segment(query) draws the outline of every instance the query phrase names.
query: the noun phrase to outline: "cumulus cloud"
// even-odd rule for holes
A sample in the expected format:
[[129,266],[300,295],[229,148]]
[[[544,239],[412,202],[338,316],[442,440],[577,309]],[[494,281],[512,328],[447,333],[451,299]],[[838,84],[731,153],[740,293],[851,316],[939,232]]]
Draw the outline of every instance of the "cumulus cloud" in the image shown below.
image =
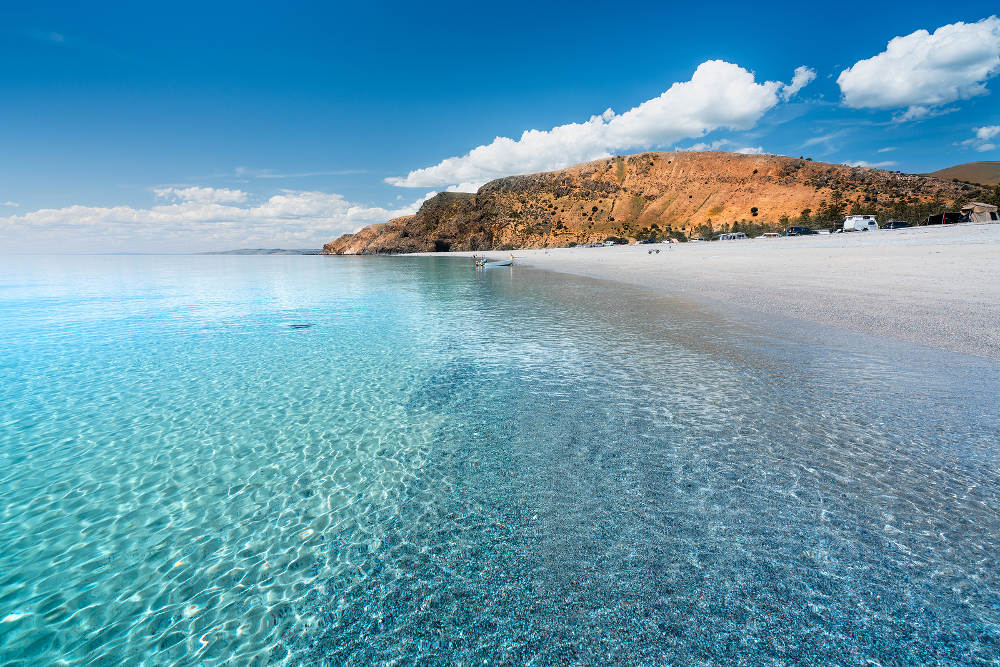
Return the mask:
[[669,146],[683,139],[701,137],[716,129],[746,130],[754,126],[764,114],[786,96],[790,97],[810,80],[809,68],[798,68],[790,85],[772,80],[757,84],[754,74],[737,65],[714,59],[700,64],[689,81],[677,82],[659,96],[620,114],[610,109],[583,122],[565,124],[548,130],[526,130],[518,140],[499,136],[489,144],[478,146],[463,156],[448,158],[435,165],[412,171],[406,176],[386,178],[387,183],[405,187],[445,187],[463,184],[469,188],[501,176],[557,169],[573,164],[607,157],[613,152],[627,149]]
[[852,108],[907,109],[896,120],[915,120],[939,114],[939,107],[958,100],[986,94],[985,82],[1000,72],[1000,19],[993,16],[974,23],[959,22],[940,27],[932,33],[922,29],[890,40],[885,51],[871,58],[859,61],[839,75],[837,82],[840,87],[845,105]]
[[169,187],[153,188],[155,196],[162,199],[174,199],[186,202],[191,202],[203,204],[220,203],[237,203],[246,201],[248,196],[244,191],[233,189],[192,186],[190,187]]
[[806,66],[800,66],[795,69],[791,83],[784,87],[781,92],[781,96],[782,100],[787,101],[816,78],[816,71]]
[[159,188],[156,195],[175,201],[146,208],[126,206],[98,207],[78,205],[55,209],[43,209],[0,218],[0,241],[6,248],[17,251],[48,251],[99,252],[125,250],[184,251],[252,247],[317,247],[343,233],[354,231],[363,226],[414,212],[431,193],[410,204],[395,209],[354,203],[335,193],[285,190],[257,204],[242,204],[249,196],[241,191],[207,188]]
[[983,126],[978,128],[974,128],[974,137],[960,142],[960,144],[981,152],[996,150],[997,144],[992,141],[1000,136],[1000,125],[994,125],[990,126]]
[[847,161],[842,164],[853,167],[878,168],[883,168],[896,165],[896,161],[890,161],[870,162],[862,160],[855,161]]

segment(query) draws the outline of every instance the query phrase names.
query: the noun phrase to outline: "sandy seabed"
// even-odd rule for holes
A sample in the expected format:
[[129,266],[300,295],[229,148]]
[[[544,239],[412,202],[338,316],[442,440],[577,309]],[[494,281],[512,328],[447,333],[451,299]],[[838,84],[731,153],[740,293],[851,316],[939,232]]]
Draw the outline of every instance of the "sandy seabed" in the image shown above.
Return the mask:
[[[518,264],[650,288],[679,297],[801,319],[868,334],[876,334],[950,350],[1000,358],[1000,224],[967,224],[770,239],[513,251]],[[489,258],[507,258],[511,252],[485,252]],[[450,256],[470,256],[476,253],[446,253]]]

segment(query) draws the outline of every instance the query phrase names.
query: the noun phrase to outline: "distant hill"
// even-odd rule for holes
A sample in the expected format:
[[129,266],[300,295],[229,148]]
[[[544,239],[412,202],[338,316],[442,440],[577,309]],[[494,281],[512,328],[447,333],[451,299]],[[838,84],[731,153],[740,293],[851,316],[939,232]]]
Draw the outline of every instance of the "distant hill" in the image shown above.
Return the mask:
[[927,175],[949,180],[953,179],[986,185],[995,185],[1000,184],[1000,161],[982,161],[966,163],[939,170]]
[[489,182],[473,194],[444,192],[426,201],[416,214],[373,225],[324,245],[324,254],[360,254],[554,247],[605,240],[609,236],[628,239],[702,236],[732,229],[754,234],[798,224],[828,229],[841,223],[845,214],[855,212],[914,221],[986,195],[984,187],[927,176],[832,164],[775,155],[749,155],[719,152],[649,152],[594,161],[551,172],[502,178]]
[[320,249],[277,249],[260,248],[256,249],[238,249],[226,251],[212,251],[197,253],[204,255],[318,255],[323,253]]

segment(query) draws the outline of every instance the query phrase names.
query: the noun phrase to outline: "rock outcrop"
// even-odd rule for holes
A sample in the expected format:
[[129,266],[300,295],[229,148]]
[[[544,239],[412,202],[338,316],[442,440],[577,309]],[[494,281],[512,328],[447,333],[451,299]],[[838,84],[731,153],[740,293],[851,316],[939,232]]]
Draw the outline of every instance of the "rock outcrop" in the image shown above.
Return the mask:
[[650,152],[604,159],[552,172],[502,178],[489,182],[476,193],[441,193],[425,202],[415,215],[398,218],[343,236],[323,246],[325,254],[361,254],[552,247],[602,240],[610,236],[632,239],[653,235],[693,235],[708,229],[730,229],[733,223],[769,223],[776,226],[825,211],[833,218],[850,207],[865,212],[901,209],[921,203],[943,206],[982,195],[978,187],[927,176],[823,163],[774,155],[748,155],[719,152]]

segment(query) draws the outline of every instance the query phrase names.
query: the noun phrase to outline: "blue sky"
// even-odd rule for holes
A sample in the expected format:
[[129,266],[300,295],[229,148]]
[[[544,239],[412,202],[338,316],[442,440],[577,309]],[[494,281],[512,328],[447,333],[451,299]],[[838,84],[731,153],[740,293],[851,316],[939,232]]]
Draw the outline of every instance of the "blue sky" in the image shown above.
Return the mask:
[[[65,243],[82,250],[178,251],[265,245],[308,247],[370,222],[410,211],[429,193],[449,188],[473,188],[494,175],[551,168],[607,154],[690,147],[757,151],[923,172],[966,161],[1000,159],[1000,30],[995,3],[842,3],[785,8],[759,3],[626,4],[509,2],[498,5],[381,3],[263,5],[214,3],[0,4],[0,240],[9,251],[43,251]],[[886,46],[894,37],[905,37],[894,52]],[[519,142],[524,131],[535,129],[541,133]]]

